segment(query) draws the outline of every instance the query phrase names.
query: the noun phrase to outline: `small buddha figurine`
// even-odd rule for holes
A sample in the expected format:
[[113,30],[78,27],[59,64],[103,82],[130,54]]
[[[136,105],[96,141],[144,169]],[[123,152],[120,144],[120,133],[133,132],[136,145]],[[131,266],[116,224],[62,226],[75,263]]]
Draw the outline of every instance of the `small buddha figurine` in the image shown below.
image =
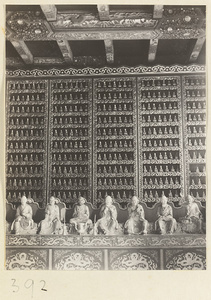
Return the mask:
[[50,199],[49,204],[47,204],[45,211],[45,219],[40,222],[40,229],[39,234],[45,235],[50,234],[61,234],[62,232],[62,225],[60,219],[59,208],[57,204],[56,206],[56,198],[52,196]]
[[119,227],[117,219],[117,212],[116,207],[112,204],[113,202],[112,198],[110,196],[106,196],[105,201],[100,210],[100,214],[101,218],[97,220],[96,224],[95,225],[95,233],[102,233],[106,235],[114,235],[116,231],[120,228]]
[[86,203],[86,199],[82,196],[78,198],[78,203],[75,205],[73,214],[73,218],[70,219],[70,225],[74,226],[74,229],[80,234],[86,233],[90,233],[93,227],[92,221],[93,220],[89,219],[90,214],[88,206],[84,203]]
[[196,225],[196,231],[200,233],[202,233],[202,215],[200,210],[197,204],[194,200],[194,198],[190,195],[187,196],[188,203],[186,207],[186,216],[183,218],[181,218],[182,223],[192,223]]
[[128,206],[128,210],[129,218],[126,222],[124,226],[125,233],[130,234],[147,234],[147,230],[148,222],[145,218],[145,215],[144,210],[141,204],[139,204],[139,199],[135,196],[133,196]]
[[159,230],[161,234],[166,234],[167,232],[170,234],[171,234],[176,230],[177,224],[176,220],[173,217],[173,211],[171,206],[167,204],[168,199],[167,198],[167,197],[163,195],[160,202],[162,202],[161,203],[158,208],[157,213],[158,218],[155,223],[155,226],[156,230]]
[[14,229],[15,234],[36,234],[37,228],[37,224],[33,222],[32,216],[33,214],[31,206],[28,204],[27,203],[28,199],[24,195],[21,199],[21,205],[18,206],[16,212],[15,220],[13,222],[11,226],[11,230],[13,231]]

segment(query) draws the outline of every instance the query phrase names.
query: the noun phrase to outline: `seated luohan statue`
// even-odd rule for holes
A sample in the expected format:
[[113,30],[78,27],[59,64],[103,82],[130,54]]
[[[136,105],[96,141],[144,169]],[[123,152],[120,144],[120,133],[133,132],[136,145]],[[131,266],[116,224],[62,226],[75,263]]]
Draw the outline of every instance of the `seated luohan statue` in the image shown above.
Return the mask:
[[147,230],[148,222],[145,218],[145,215],[144,210],[141,204],[139,204],[139,199],[135,196],[133,196],[131,200],[131,202],[128,206],[128,210],[129,218],[126,222],[124,226],[125,233],[130,234],[147,234]]
[[41,221],[39,225],[40,229],[39,234],[45,235],[52,234],[62,234],[62,225],[60,220],[60,216],[59,209],[58,205],[56,205],[56,198],[52,196],[50,199],[49,204],[47,204],[45,211],[45,219]]
[[116,234],[118,229],[119,229],[119,225],[117,219],[117,212],[116,208],[113,204],[113,201],[111,197],[109,196],[108,196],[105,198],[105,202],[102,206],[100,210],[100,214],[101,218],[96,222],[94,230],[95,233],[102,233],[106,235],[112,235]]
[[83,197],[79,197],[78,202],[74,207],[73,218],[70,219],[70,225],[72,225],[70,229],[70,233],[74,233],[74,230],[80,234],[88,234],[93,228],[92,220],[90,219],[89,218],[90,214],[88,206],[84,203],[86,203],[86,199]]
[[15,220],[13,222],[11,226],[11,230],[15,232],[15,234],[36,234],[37,228],[37,224],[33,222],[32,216],[33,214],[31,206],[28,204],[27,203],[28,200],[24,195],[21,199],[21,205],[20,205],[17,207]]
[[[186,207],[186,216],[183,218],[181,218],[181,222],[183,223],[183,227],[184,231],[189,232],[193,232],[202,233],[202,220],[203,220],[201,212],[197,204],[194,200],[194,198],[190,195],[187,196],[188,203]],[[194,229],[192,225],[194,225],[195,228]]]
[[163,195],[160,202],[162,202],[161,203],[158,208],[157,213],[158,218],[155,223],[155,229],[159,231],[161,234],[165,234],[167,233],[171,234],[175,231],[177,227],[177,223],[175,219],[173,217],[173,212],[172,208],[168,203],[167,205],[168,198]]

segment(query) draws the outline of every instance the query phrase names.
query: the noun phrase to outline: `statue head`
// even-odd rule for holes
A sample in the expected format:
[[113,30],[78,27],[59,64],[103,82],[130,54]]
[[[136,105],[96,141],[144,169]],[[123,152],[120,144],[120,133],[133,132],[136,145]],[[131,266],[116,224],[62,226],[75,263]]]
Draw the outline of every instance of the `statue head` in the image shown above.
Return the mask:
[[166,206],[168,201],[167,197],[164,195],[161,197],[161,202],[162,206]]
[[55,197],[51,196],[49,201],[50,205],[55,205],[56,200]]
[[190,195],[188,195],[187,198],[189,204],[193,203],[194,202],[194,198]]
[[111,206],[113,201],[112,200],[111,196],[107,196],[105,199],[105,205],[107,206]]
[[79,197],[78,202],[79,205],[81,206],[81,205],[85,204],[86,200],[84,197]]
[[133,205],[137,205],[139,202],[139,200],[137,196],[133,196],[131,200],[131,204]]
[[21,199],[21,203],[22,205],[26,205],[27,201],[27,200],[26,196],[22,196]]

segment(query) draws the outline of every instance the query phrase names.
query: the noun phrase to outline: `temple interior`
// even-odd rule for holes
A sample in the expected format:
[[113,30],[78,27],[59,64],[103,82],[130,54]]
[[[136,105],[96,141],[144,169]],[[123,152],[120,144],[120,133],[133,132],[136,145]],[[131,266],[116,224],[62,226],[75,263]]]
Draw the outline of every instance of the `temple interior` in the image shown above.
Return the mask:
[[130,5],[6,5],[6,89],[5,93],[6,117],[6,269],[69,270],[159,270],[206,269],[206,60],[206,6]]

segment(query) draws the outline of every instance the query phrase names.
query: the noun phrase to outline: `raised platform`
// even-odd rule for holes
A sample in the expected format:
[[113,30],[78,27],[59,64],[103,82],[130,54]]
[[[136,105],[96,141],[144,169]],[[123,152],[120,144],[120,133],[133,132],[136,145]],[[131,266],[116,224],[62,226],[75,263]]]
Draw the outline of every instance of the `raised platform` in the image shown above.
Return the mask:
[[21,270],[33,269],[40,270],[135,270],[191,270],[195,269],[206,270],[206,236],[202,234],[162,235],[149,235],[145,236],[136,235],[132,236],[86,236],[68,235],[58,236],[54,235],[48,236],[34,235],[36,236],[10,235],[6,235],[6,270],[12,270],[16,269]]

